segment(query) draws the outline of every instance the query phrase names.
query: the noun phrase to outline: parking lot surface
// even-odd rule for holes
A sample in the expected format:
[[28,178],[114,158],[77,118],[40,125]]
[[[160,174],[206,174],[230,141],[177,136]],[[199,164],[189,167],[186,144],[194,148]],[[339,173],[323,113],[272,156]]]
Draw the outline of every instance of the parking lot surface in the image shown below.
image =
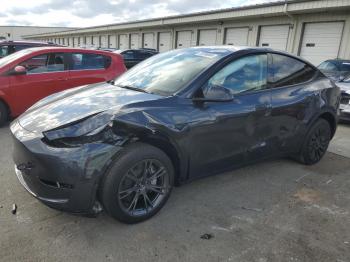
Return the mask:
[[[19,183],[15,175],[11,156],[12,144],[8,127],[0,128],[0,261],[240,261],[258,262],[281,261],[322,261],[347,262],[350,258],[350,125],[340,125],[327,154],[321,163],[314,166],[304,166],[287,159],[273,160],[249,166],[220,175],[199,180],[175,189],[166,205],[158,215],[143,223],[135,225],[125,225],[113,220],[103,213],[96,218],[89,218],[71,215],[53,210],[45,206],[29,195]],[[11,213],[14,202],[18,206],[16,215]]]

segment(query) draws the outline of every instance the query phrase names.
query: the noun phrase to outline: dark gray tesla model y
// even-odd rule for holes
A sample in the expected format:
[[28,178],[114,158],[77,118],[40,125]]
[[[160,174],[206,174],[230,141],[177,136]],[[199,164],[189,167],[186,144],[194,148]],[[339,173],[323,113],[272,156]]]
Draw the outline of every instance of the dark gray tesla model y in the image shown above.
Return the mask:
[[136,223],[149,218],[158,212],[166,202],[174,186],[201,177],[218,173],[259,160],[274,157],[292,157],[305,164],[314,164],[321,160],[336,130],[340,97],[340,90],[313,65],[289,54],[268,49],[225,47],[196,47],[159,54],[141,63],[112,82],[92,85],[58,93],[40,101],[11,124],[14,141],[14,153],[15,169],[20,182],[34,196],[50,207],[74,213],[92,213],[104,210],[115,218],[127,223]]

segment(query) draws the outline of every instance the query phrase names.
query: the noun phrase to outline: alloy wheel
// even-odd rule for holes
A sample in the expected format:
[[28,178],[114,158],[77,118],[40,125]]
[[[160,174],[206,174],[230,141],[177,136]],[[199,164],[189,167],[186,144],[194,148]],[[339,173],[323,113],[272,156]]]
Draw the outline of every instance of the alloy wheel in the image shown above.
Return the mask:
[[159,161],[155,159],[148,159],[139,162],[127,171],[122,178],[118,190],[118,201],[124,212],[131,216],[142,216],[151,212],[159,206],[166,197],[169,192],[169,175],[164,165]]

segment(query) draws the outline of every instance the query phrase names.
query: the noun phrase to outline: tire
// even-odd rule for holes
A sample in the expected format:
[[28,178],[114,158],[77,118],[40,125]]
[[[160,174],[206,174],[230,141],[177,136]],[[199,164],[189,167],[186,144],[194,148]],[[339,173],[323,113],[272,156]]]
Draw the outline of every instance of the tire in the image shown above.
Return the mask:
[[312,126],[307,135],[302,147],[300,155],[300,162],[306,165],[312,165],[318,163],[322,159],[326,152],[328,148],[331,138],[331,128],[329,123],[324,119],[318,119],[314,125]]
[[174,169],[171,161],[166,154],[159,149],[150,145],[140,143],[136,143],[126,148],[114,161],[111,168],[107,172],[102,182],[100,198],[107,213],[119,221],[130,224],[141,222],[148,219],[156,214],[162,208],[169,198],[174,182]]
[[7,122],[8,118],[8,110],[6,106],[3,102],[0,101],[0,127],[1,127]]

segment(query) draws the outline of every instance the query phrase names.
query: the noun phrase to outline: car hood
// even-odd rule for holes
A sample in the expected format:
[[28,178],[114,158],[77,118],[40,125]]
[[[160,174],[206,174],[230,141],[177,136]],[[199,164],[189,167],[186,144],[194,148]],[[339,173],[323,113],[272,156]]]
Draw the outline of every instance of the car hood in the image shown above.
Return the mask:
[[30,108],[22,115],[18,119],[19,124],[25,129],[32,132],[39,133],[57,128],[90,116],[96,114],[109,110],[113,110],[118,111],[118,109],[126,105],[144,101],[160,99],[163,96],[160,96],[122,88],[106,83],[98,84],[79,87],[58,93],[45,98],[34,105]]

